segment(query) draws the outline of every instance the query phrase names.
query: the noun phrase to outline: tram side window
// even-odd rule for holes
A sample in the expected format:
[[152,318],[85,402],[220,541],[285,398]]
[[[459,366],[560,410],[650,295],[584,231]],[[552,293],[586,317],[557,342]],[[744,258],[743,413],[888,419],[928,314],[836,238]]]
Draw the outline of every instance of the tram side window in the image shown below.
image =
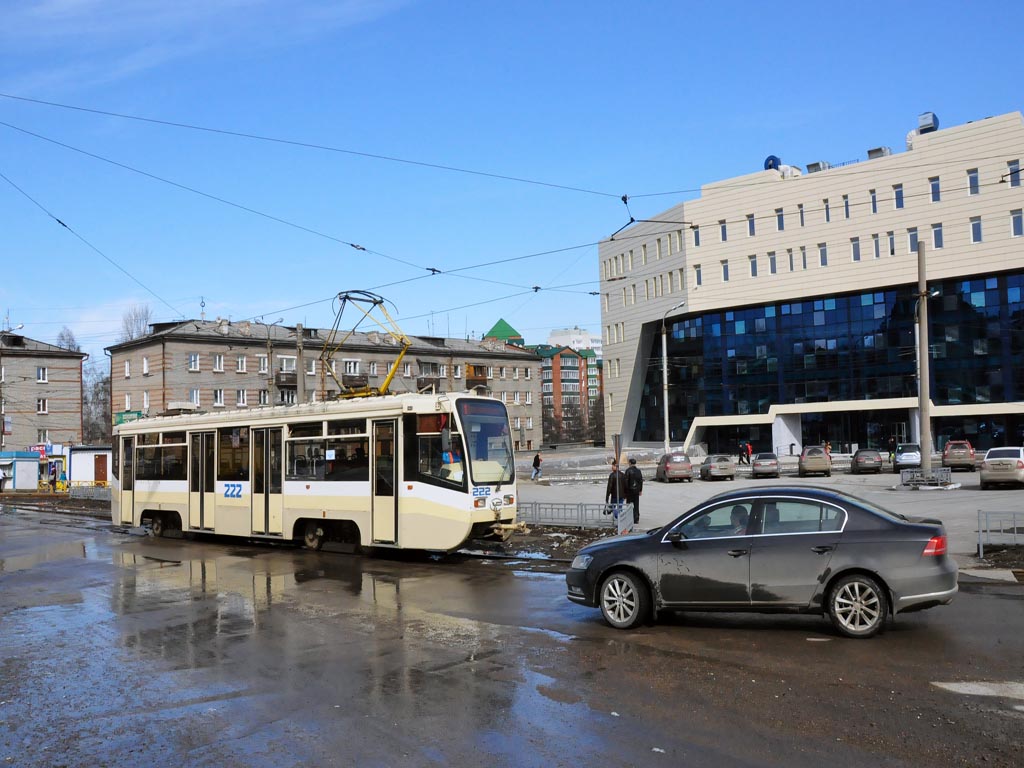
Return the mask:
[[120,479],[120,452],[117,439],[115,440],[112,452],[112,475],[114,479]]
[[230,427],[219,429],[218,471],[217,478],[222,481],[249,481],[249,427]]
[[360,481],[365,482],[369,480],[369,441],[367,436],[359,436],[340,439],[332,439],[327,441],[327,449],[325,455],[325,468],[323,480],[331,481],[347,482]]
[[186,444],[186,432],[164,432],[161,441],[164,445],[173,444]]
[[324,439],[315,439],[313,440],[295,440],[287,442],[287,451],[286,458],[287,462],[285,480],[323,480],[326,472],[326,448]]
[[160,441],[160,433],[156,432],[152,432],[150,433],[139,433],[137,440],[137,446],[159,445]]
[[405,422],[405,438],[409,447],[410,441],[415,448],[415,455],[410,457],[411,449],[406,453],[406,467],[407,479],[414,479],[408,476],[410,467],[415,466],[416,479],[427,483],[462,487],[464,480],[465,472],[463,443],[460,435],[454,432],[450,436],[450,451],[444,452],[443,445],[442,431],[451,424],[450,417],[446,414],[430,414],[416,416],[415,434],[411,434],[410,423],[411,417]]
[[136,469],[136,480],[186,480],[186,446],[182,445],[174,446],[145,446],[138,449],[138,461]]

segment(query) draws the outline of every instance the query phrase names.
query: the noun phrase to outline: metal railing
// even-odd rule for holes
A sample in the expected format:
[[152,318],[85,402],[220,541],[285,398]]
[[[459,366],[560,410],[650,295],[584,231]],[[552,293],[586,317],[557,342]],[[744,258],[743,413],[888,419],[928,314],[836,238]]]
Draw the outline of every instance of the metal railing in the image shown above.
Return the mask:
[[530,524],[541,525],[615,529],[619,533],[629,532],[633,527],[632,518],[633,506],[629,503],[611,504],[591,503],[538,502],[523,502],[519,504],[517,516],[518,520]]
[[978,510],[978,558],[984,558],[984,545],[993,545],[992,536],[1011,537],[1009,542],[1004,541],[999,543],[1009,543],[1016,547],[1019,543],[1024,543],[1024,528],[1019,528],[1018,523],[1019,519],[1020,526],[1024,526],[1024,512],[1008,511],[988,511]]

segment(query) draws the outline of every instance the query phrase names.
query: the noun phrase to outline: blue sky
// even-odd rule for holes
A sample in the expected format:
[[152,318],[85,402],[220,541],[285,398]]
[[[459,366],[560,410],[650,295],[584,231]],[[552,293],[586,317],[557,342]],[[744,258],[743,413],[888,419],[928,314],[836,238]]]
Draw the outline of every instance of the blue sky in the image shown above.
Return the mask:
[[[480,335],[502,316],[534,343],[545,341],[550,328],[578,325],[600,332],[597,243],[628,220],[619,195],[630,194],[632,215],[642,219],[695,196],[701,184],[758,170],[769,153],[793,164],[862,159],[868,147],[887,145],[900,150],[920,111],[935,111],[945,127],[1020,109],[1020,34],[1024,4],[1013,2],[784,3],[440,2],[425,0],[5,0],[0,36],[0,94],[349,150],[361,155],[160,125],[0,97],[0,219],[0,310],[32,337],[51,342],[66,324],[95,359],[116,337],[127,306],[147,303],[158,321],[207,315],[329,327],[334,317],[330,298],[343,290],[372,289],[392,302],[401,327],[412,334]],[[267,215],[260,216],[82,154],[87,152]],[[377,155],[540,182],[535,184],[366,157]],[[57,225],[40,206],[72,228]]]

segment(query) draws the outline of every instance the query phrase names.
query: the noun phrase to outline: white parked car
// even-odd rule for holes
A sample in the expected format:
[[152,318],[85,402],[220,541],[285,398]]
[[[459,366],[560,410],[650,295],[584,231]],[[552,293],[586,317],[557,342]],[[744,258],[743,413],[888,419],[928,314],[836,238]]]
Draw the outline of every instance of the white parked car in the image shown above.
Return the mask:
[[980,478],[980,489],[984,490],[997,483],[1024,484],[1024,447],[1001,447],[989,449],[981,465]]

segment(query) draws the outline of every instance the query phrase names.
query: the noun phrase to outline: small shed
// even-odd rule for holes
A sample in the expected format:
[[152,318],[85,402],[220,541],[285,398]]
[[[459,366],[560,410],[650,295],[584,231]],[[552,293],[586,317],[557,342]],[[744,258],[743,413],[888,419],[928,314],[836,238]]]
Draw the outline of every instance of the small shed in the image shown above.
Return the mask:
[[4,493],[19,491],[34,492],[38,490],[40,457],[39,452],[20,451],[13,451],[9,452],[0,452],[0,488]]
[[68,475],[69,486],[73,488],[81,486],[90,487],[108,487],[110,478],[112,450],[110,445],[80,445],[70,447]]

